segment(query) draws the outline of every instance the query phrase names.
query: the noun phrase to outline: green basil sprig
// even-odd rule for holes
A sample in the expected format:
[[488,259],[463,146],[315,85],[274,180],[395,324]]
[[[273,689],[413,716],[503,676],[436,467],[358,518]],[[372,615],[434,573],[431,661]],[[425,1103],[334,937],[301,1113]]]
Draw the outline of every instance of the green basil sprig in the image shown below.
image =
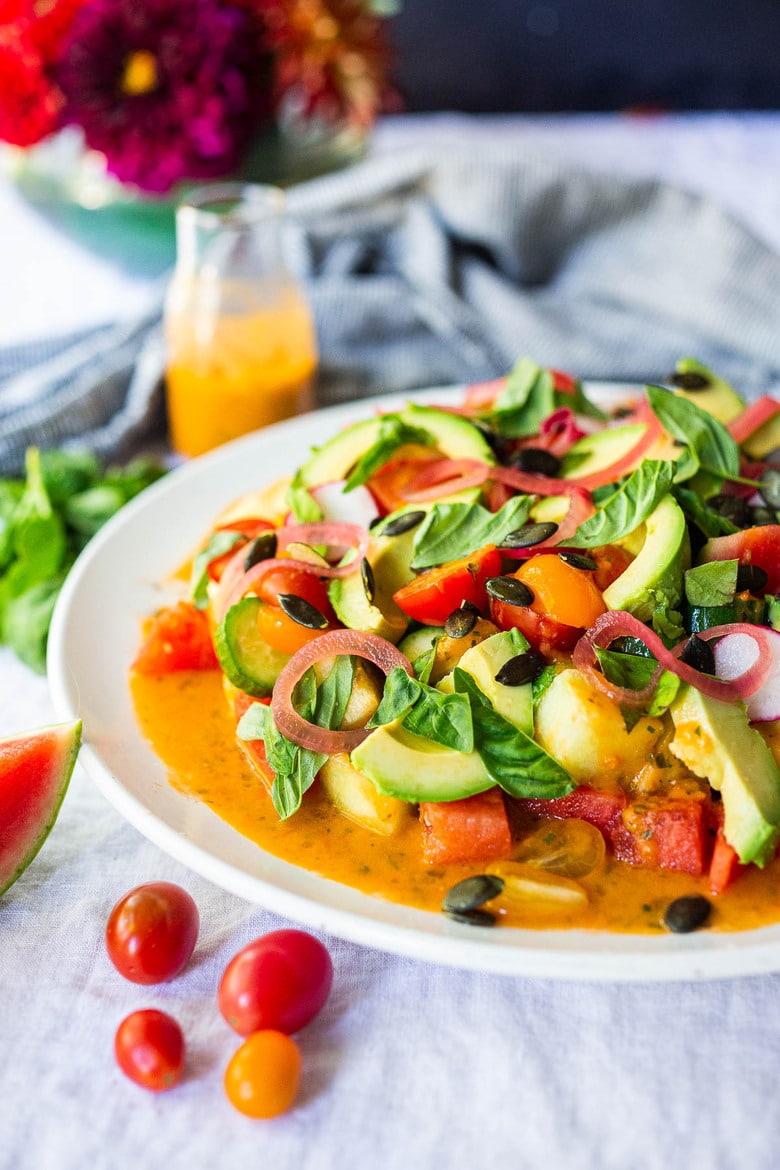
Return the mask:
[[565,543],[576,547],[596,547],[622,539],[644,522],[670,490],[674,473],[674,464],[670,461],[645,460],[609,498],[604,501],[594,515],[580,525],[571,539]]
[[407,424],[399,415],[390,414],[381,416],[377,439],[360,458],[346,481],[344,492],[348,492],[366,483],[369,478],[382,468],[399,448],[408,444],[435,446],[435,438],[428,430]]
[[407,674],[403,667],[396,667],[388,675],[380,705],[366,726],[373,728],[401,719],[403,727],[410,732],[428,740],[461,753],[470,753],[474,746],[474,740],[470,706],[466,697],[459,694],[446,694]]
[[507,536],[525,523],[528,517],[531,501],[528,496],[514,496],[495,514],[478,504],[456,503],[434,505],[416,532],[411,567],[417,571],[466,557],[489,544],[500,545]]
[[706,475],[714,490],[721,481],[739,475],[740,463],[738,446],[724,425],[690,400],[676,395],[661,386],[647,386],[647,397],[654,414],[666,431],[685,446],[684,454],[678,462],[675,478],[677,482],[686,480],[701,472]]

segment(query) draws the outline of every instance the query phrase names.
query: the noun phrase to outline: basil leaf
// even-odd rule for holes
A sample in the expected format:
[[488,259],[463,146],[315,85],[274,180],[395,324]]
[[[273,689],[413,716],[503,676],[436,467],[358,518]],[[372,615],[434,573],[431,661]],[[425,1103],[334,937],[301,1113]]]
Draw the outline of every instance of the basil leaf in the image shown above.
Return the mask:
[[576,786],[566,770],[538,744],[496,711],[471,676],[459,667],[454,668],[453,677],[456,693],[466,694],[470,701],[474,732],[474,744],[491,779],[511,796],[553,799],[566,795]]
[[335,658],[332,669],[317,689],[315,706],[312,721],[319,726],[330,729],[340,729],[352,693],[355,671],[355,661],[353,657],[344,655]]
[[527,519],[531,502],[529,496],[516,496],[509,500],[496,514],[478,504],[456,503],[434,505],[418,529],[414,541],[411,568],[416,571],[466,557],[489,544],[499,545],[512,532],[523,525]]
[[718,606],[731,603],[735,596],[739,563],[737,559],[706,563],[686,571],[684,575],[686,599],[690,605],[706,607]]
[[379,426],[378,437],[372,445],[360,458],[346,481],[344,492],[349,492],[362,485],[386,463],[399,448],[408,444],[435,446],[435,437],[427,430],[407,424],[399,415],[382,415]]
[[374,728],[397,720],[405,716],[411,709],[422,693],[422,684],[415,679],[411,678],[403,667],[395,667],[386,678],[382,698],[377,709],[366,724],[367,728]]
[[318,522],[324,518],[322,510],[303,481],[302,475],[299,468],[289,485],[286,493],[288,505],[294,516],[297,523],[301,524]]
[[208,571],[208,566],[212,560],[224,554],[245,538],[239,533],[225,530],[213,533],[204,548],[198,552],[193,562],[190,580],[190,597],[197,609],[205,609],[208,604],[208,596],[207,589],[209,580]]
[[655,509],[660,502],[669,492],[674,474],[674,464],[670,461],[659,461],[645,460],[602,505],[591,517],[580,525],[573,536],[567,543],[574,547],[596,547],[617,541],[636,529]]
[[7,602],[4,614],[6,640],[21,662],[40,674],[45,674],[48,631],[54,607],[64,579],[64,574],[40,582]]
[[446,694],[427,687],[420,698],[403,720],[403,727],[416,735],[462,753],[470,753],[474,747],[474,734],[470,702],[465,695],[457,693]]
[[536,707],[556,676],[557,672],[556,667],[550,664],[544,667],[539,675],[532,681],[532,698],[533,706]]
[[428,684],[430,680],[430,676],[436,659],[436,644],[439,639],[437,638],[433,646],[427,651],[415,658],[412,665],[416,678],[423,683]]
[[[656,658],[594,647],[595,652],[604,676],[615,685],[634,690],[641,690],[649,683],[658,665]],[[662,671],[654,695],[645,712],[632,708],[629,712],[624,710],[624,717],[630,716],[630,729],[642,715],[657,716],[663,713],[675,698],[680,685],[680,678],[671,671]]]
[[487,420],[493,428],[506,437],[519,438],[537,434],[542,423],[555,409],[555,394],[552,376],[549,371],[541,368],[528,357],[519,360],[508,374],[505,388],[498,397]]
[[727,518],[708,506],[706,501],[696,492],[688,488],[676,486],[673,491],[674,496],[689,521],[696,525],[708,539],[737,532],[741,530]]
[[681,614],[670,605],[669,601],[658,595],[656,599],[656,606],[653,614],[652,623],[653,628],[668,648],[678,644],[685,636],[685,631],[683,626]]
[[726,428],[711,415],[697,406],[688,399],[680,397],[661,387],[647,386],[647,396],[652,410],[666,431],[685,445],[688,455],[677,467],[676,482],[692,477],[700,469],[719,480],[739,474],[739,451],[736,443]]

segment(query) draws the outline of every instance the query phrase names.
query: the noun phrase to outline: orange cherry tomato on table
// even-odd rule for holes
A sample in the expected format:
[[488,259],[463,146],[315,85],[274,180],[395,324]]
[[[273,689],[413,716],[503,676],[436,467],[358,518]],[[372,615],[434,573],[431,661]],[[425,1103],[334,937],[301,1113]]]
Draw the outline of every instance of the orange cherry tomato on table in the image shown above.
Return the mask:
[[293,1103],[299,1089],[302,1061],[300,1050],[294,1040],[285,1033],[275,1030],[262,1030],[254,1033],[243,1043],[230,1060],[224,1076],[225,1091],[232,1105],[244,1115],[257,1119],[269,1119],[287,1111]]
[[592,578],[593,572],[569,565],[556,554],[539,554],[526,562],[512,575],[528,586],[535,598],[529,606],[516,606],[491,598],[491,618],[500,629],[518,628],[534,648],[547,655],[572,649],[581,635],[606,609],[601,593]]
[[145,638],[133,665],[133,670],[146,675],[166,674],[174,671],[216,669],[219,665],[213,645],[207,615],[192,604],[181,601],[172,606],[165,607],[158,611],[147,624]]
[[113,908],[106,927],[105,938],[109,958],[122,976],[134,983],[149,985],[173,979],[184,967],[194,951],[199,929],[199,912],[190,894],[179,886],[169,882],[150,882],[135,888],[122,897]]
[[244,1036],[262,1029],[273,1029],[287,1033],[296,1032],[310,1022],[324,1006],[332,987],[333,969],[329,953],[320,941],[307,932],[293,929],[282,929],[258,938],[237,953],[226,968],[218,989],[218,1006],[225,1019],[235,1031]]
[[177,1021],[165,1013],[151,1008],[131,1013],[119,1026],[115,1038],[115,1054],[118,1065],[129,1078],[141,1087],[157,1092],[169,1089],[179,1083],[183,1072],[185,1049],[183,1034]]
[[469,556],[423,572],[394,594],[394,601],[410,617],[424,624],[443,625],[449,615],[466,601],[475,605],[481,610],[487,607],[485,584],[486,580],[501,573],[501,556],[495,545],[488,545]]

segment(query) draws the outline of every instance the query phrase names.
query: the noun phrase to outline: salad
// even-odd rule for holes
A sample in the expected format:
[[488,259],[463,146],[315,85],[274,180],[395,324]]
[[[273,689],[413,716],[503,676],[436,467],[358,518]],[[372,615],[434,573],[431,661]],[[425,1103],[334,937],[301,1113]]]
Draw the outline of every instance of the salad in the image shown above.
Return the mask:
[[133,670],[134,685],[152,688],[201,673],[218,680],[230,738],[256,780],[288,855],[359,887],[379,857],[396,875],[372,892],[430,907],[468,925],[585,926],[686,931],[705,926],[732,928],[778,918],[780,795],[780,472],[771,459],[780,442],[780,403],[767,396],[747,406],[731,386],[693,358],[682,359],[667,381],[607,412],[588,399],[580,381],[524,358],[503,379],[468,387],[459,405],[413,405],[354,424],[316,448],[290,478],[241,498],[214,520],[190,566],[186,597],[151,617]]

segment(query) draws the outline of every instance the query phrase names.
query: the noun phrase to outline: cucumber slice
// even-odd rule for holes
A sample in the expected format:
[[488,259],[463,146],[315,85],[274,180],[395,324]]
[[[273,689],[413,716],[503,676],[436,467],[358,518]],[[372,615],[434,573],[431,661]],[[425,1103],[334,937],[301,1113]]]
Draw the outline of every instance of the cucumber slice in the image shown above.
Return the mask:
[[272,648],[262,641],[258,627],[258,612],[267,605],[256,597],[247,597],[232,606],[216,630],[215,647],[221,668],[233,685],[256,698],[263,698],[271,695],[275,681],[291,656]]

